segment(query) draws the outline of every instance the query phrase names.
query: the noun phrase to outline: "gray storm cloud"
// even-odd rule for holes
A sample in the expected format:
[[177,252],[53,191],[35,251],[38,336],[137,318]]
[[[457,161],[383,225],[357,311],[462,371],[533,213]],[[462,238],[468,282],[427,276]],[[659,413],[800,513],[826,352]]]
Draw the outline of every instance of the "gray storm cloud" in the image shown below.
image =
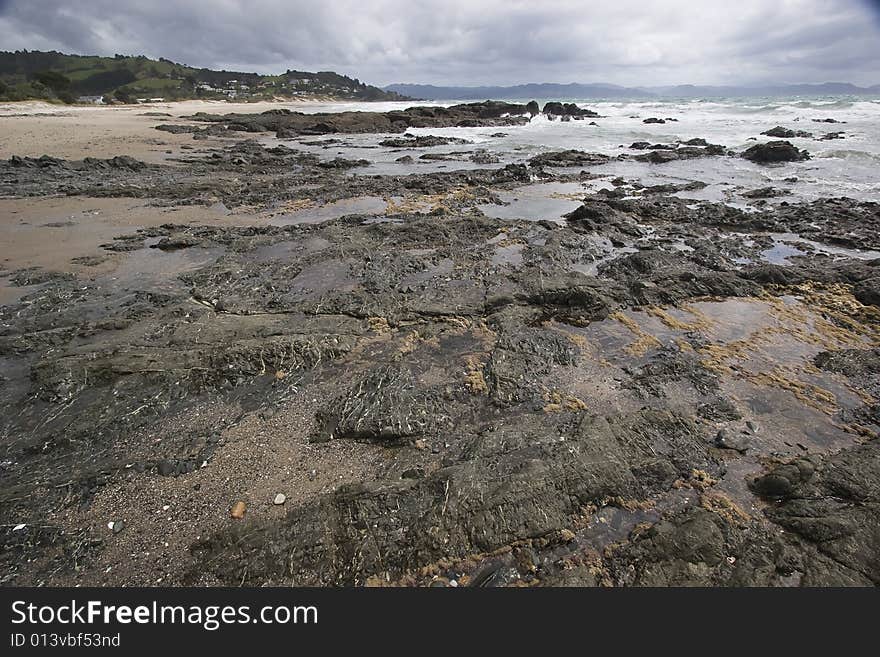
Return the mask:
[[120,0],[63,1],[59,0],[0,0],[0,49],[48,49],[87,54],[145,54],[199,66],[275,73],[286,69],[337,70],[376,84],[411,82],[443,84],[513,84],[527,82],[609,82],[627,85],[692,83],[699,84],[743,84],[844,81],[866,84],[880,84],[880,26],[873,3],[854,0],[700,0],[585,2],[558,0],[552,3],[514,0],[379,0],[375,1],[179,0],[173,3]]

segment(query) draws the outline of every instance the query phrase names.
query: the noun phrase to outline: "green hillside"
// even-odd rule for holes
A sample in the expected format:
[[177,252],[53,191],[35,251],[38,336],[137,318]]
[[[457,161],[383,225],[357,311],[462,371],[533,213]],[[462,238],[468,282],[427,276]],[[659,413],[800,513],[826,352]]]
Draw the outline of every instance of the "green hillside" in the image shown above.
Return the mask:
[[404,97],[332,72],[315,73],[289,70],[283,74],[270,76],[248,73],[194,68],[164,59],[155,60],[142,56],[117,55],[112,57],[69,55],[57,52],[16,51],[0,53],[0,101],[11,101],[37,99],[65,103],[86,102],[100,96],[104,102],[132,103],[152,98],[175,100],[199,98],[253,101],[282,97],[292,97],[319,95],[352,100],[400,100]]

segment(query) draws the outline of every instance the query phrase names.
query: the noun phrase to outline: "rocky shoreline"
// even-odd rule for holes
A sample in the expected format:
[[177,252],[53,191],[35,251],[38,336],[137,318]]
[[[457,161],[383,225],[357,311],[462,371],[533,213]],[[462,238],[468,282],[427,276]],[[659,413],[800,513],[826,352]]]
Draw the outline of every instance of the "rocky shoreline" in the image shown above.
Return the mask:
[[[740,156],[763,162],[800,162],[809,155],[786,141],[770,141],[740,154],[701,139],[669,144],[638,143],[618,157],[573,150],[548,151],[519,164],[485,163],[482,167],[395,175],[357,173],[370,159],[318,156],[300,145],[316,135],[377,134],[377,149],[456,147],[451,157],[477,163],[474,144],[405,132],[414,127],[484,126],[514,129],[539,112],[533,104],[477,103],[453,107],[311,115],[275,110],[260,114],[194,115],[186,125],[162,121],[161,130],[225,140],[201,149],[182,149],[164,165],[128,157],[68,159],[15,157],[0,164],[0,196],[141,197],[159,209],[200,205],[278,210],[283,221],[250,226],[169,223],[120,234],[80,267],[113,255],[128,263],[115,276],[74,274],[65,266],[6,270],[8,285],[25,289],[18,300],[0,307],[2,379],[2,555],[5,585],[404,585],[408,586],[875,585],[880,582],[880,385],[880,204],[841,198],[767,205],[775,190],[757,190],[755,211],[674,196],[700,181],[651,188],[621,177],[557,221],[495,218],[482,211],[527,185],[589,182],[612,160],[635,159],[660,166],[678,159]],[[562,120],[602,119],[592,112],[559,104],[542,109]],[[312,221],[309,214],[336,204],[352,210]],[[272,146],[246,138],[264,133],[292,141]],[[379,199],[379,210],[362,212],[363,199]]]

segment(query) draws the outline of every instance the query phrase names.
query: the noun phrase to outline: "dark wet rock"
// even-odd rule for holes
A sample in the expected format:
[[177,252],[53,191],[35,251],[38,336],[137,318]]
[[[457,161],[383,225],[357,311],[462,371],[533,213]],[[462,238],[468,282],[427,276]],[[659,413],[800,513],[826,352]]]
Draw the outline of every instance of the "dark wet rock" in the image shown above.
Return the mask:
[[25,157],[14,155],[9,158],[8,163],[10,167],[17,168],[35,168],[58,167],[66,166],[65,160],[44,155],[38,158]]
[[162,476],[172,476],[178,472],[177,464],[167,459],[164,459],[158,462],[157,467],[158,474]]
[[853,288],[853,293],[857,300],[866,305],[880,306],[880,276],[876,276],[859,281]]
[[747,191],[742,193],[742,197],[753,199],[759,199],[774,198],[791,194],[789,190],[780,189],[772,187],[765,187]]
[[563,151],[554,151],[540,154],[533,157],[529,160],[530,167],[541,167],[545,166],[554,167],[586,166],[603,164],[610,161],[610,157],[606,155],[597,153],[592,153],[576,150],[567,150]]
[[[866,349],[845,349],[819,352],[813,360],[814,365],[822,370],[845,376],[849,379],[850,385],[863,392],[868,399],[880,397],[880,349],[874,348]],[[879,424],[880,417],[877,413],[877,404],[867,404],[862,408],[856,410],[857,421],[868,423]]]
[[707,183],[700,181],[694,181],[687,183],[667,183],[643,187],[641,190],[643,194],[658,195],[663,195],[672,194],[685,191],[694,191],[703,189],[707,187]]
[[809,153],[804,150],[800,150],[789,142],[785,141],[775,141],[753,146],[743,152],[742,157],[760,164],[766,164],[784,162],[793,162],[802,161],[810,159]]
[[697,408],[697,415],[705,420],[714,421],[725,421],[738,420],[742,417],[740,413],[732,402],[725,398],[718,398],[711,401],[702,403]]
[[726,155],[727,151],[723,146],[711,144],[704,147],[655,144],[657,145],[649,145],[644,149],[652,152],[635,156],[635,160],[657,164],[661,164],[678,160],[722,155]]
[[622,256],[599,267],[600,275],[613,279],[627,288],[632,299],[639,303],[675,303],[685,298],[703,295],[710,296],[745,296],[757,293],[758,286],[735,272],[717,268],[715,263],[703,258],[703,254],[695,250],[684,263],[681,257],[659,249],[647,249],[634,254]]
[[164,251],[171,251],[193,247],[200,244],[201,240],[191,234],[181,233],[176,233],[162,238],[152,247]]
[[413,438],[449,428],[443,419],[444,415],[441,410],[445,406],[442,392],[418,389],[410,371],[404,368],[382,366],[370,371],[361,379],[354,382],[350,389],[318,413],[318,431],[312,439],[317,442],[336,439],[394,441]]
[[414,162],[414,159],[409,155],[405,155],[395,159],[395,163],[396,162],[404,164],[410,164]]
[[775,467],[767,474],[759,476],[749,483],[751,490],[761,497],[777,500],[783,500],[793,496],[799,487],[811,479],[815,471],[815,463],[811,460],[804,458],[782,464]]
[[634,142],[628,147],[633,150],[672,150],[676,148],[676,145],[662,144],[652,144],[649,142],[639,141],[641,142]]
[[490,164],[496,164],[500,162],[500,158],[489,151],[485,149],[477,149],[469,158],[472,163],[487,165]]
[[679,517],[653,525],[632,546],[620,552],[627,554],[626,560],[639,565],[632,572],[626,575],[626,583],[630,585],[653,586],[682,584],[686,582],[709,582],[711,570],[724,564],[725,553],[725,537],[719,522],[712,514],[701,509],[696,509]]
[[419,156],[419,160],[434,161],[445,161],[454,160],[458,159],[457,156],[451,153],[427,153]]
[[748,267],[744,270],[742,275],[746,278],[763,284],[782,285],[795,285],[803,282],[806,278],[801,272],[796,269],[779,265],[767,263]]
[[71,259],[71,263],[89,267],[96,266],[102,264],[108,260],[110,256],[104,255],[97,255],[93,256],[78,256]]
[[364,159],[359,159],[355,160],[338,157],[331,160],[321,162],[317,165],[322,168],[335,169],[349,169],[359,167],[368,166],[370,162]]
[[472,142],[466,139],[454,137],[445,137],[430,135],[417,135],[406,134],[400,138],[388,138],[379,142],[380,146],[396,148],[419,148],[440,146],[453,144],[458,145],[470,144]]
[[599,117],[599,114],[588,109],[581,108],[572,103],[549,102],[544,105],[543,113],[549,115],[565,117],[567,116],[576,117],[585,117],[594,118]]
[[404,133],[408,128],[421,127],[471,127],[519,125],[529,121],[525,105],[494,101],[485,101],[444,107],[414,107],[386,112],[346,112],[323,114],[282,113],[238,114],[217,115],[200,112],[187,118],[192,121],[225,125],[229,130],[252,132],[275,132],[279,138],[290,138],[305,135],[376,133]]
[[653,164],[661,164],[666,163],[680,159],[676,152],[667,150],[655,150],[647,154],[636,156],[635,160],[646,162]]
[[817,139],[821,141],[837,140],[845,138],[845,132],[830,132]]
[[642,397],[650,397],[665,398],[671,384],[685,382],[700,394],[705,395],[718,390],[718,377],[703,366],[695,354],[682,352],[676,349],[660,349],[657,354],[652,355],[649,362],[638,367],[628,367],[624,370],[632,377],[624,386],[634,390]]
[[606,562],[608,576],[614,584],[625,586],[788,586],[799,584],[805,586],[863,586],[872,584],[872,579],[863,573],[864,567],[873,568],[865,552],[859,553],[850,565],[839,561],[818,544],[810,544],[746,521],[732,522],[704,508],[693,508],[670,516],[643,531],[633,532],[628,543],[614,550]]
[[[826,458],[820,463],[803,459],[776,467],[771,475],[785,481],[772,488],[774,499],[783,499],[782,503],[769,507],[765,512],[769,520],[815,546],[819,553],[828,557],[844,570],[851,583],[880,583],[880,484],[880,443],[872,441],[866,444],[847,449]],[[802,583],[806,585],[828,584],[829,577],[811,573]]]
[[93,171],[117,169],[125,169],[131,171],[140,171],[150,166],[129,156],[118,156],[107,159],[103,159],[87,157],[80,161],[69,161],[43,155],[39,158],[12,156],[8,162],[11,167],[35,168],[42,169],[51,168],[70,169],[76,171]]
[[530,117],[534,117],[540,113],[540,105],[535,101],[533,100],[526,104],[526,111],[529,113]]
[[826,118],[824,119],[813,119],[812,118],[813,122],[820,123],[827,123],[831,124],[846,123],[832,118]]
[[777,126],[761,133],[761,135],[768,136],[780,139],[801,138],[812,138],[813,134],[803,131],[795,131],[781,126]]
[[666,120],[661,118],[651,117],[643,120],[643,123],[648,124],[665,124]]
[[55,281],[66,281],[73,280],[74,276],[68,272],[62,272],[37,268],[28,268],[15,271],[10,275],[9,280],[13,285],[20,286],[29,286],[40,285]]
[[[516,432],[502,426],[491,426],[478,433],[462,437],[462,460],[417,480],[407,479],[341,487],[334,493],[292,511],[283,522],[249,527],[246,534],[235,529],[217,534],[193,546],[194,564],[190,577],[194,583],[208,574],[195,564],[224,564],[209,573],[226,581],[239,581],[245,569],[258,580],[308,584],[352,584],[381,569],[393,577],[443,558],[492,551],[515,542],[559,533],[566,528],[570,514],[591,501],[613,495],[640,499],[647,491],[672,484],[669,478],[645,480],[637,473],[665,462],[669,475],[688,472],[697,464],[714,469],[705,459],[699,435],[691,424],[672,414],[645,412],[632,418],[585,418],[574,422],[567,441],[545,440],[527,417]],[[291,555],[298,568],[293,574],[277,559],[267,557],[280,551]]]
[[173,134],[190,134],[200,132],[204,129],[200,126],[196,126],[177,124],[162,124],[155,126],[155,129]]
[[715,445],[720,448],[733,450],[741,453],[745,453],[749,449],[751,442],[748,436],[740,432],[737,432],[731,429],[726,428],[718,431],[715,440]]
[[880,349],[850,349],[820,352],[814,359],[815,365],[824,370],[841,374],[851,377],[880,374]]
[[539,282],[538,289],[532,291],[526,298],[531,303],[541,305],[549,311],[562,317],[596,320],[606,318],[619,303],[614,299],[615,290],[606,283],[575,274],[554,278],[547,278]]
[[[489,396],[497,405],[506,407],[522,403],[537,403],[542,397],[542,389],[534,384],[535,377],[547,376],[554,366],[575,364],[580,350],[569,341],[555,333],[538,329],[522,329],[511,332],[505,332],[496,347],[482,373],[486,382]],[[532,372],[534,376],[525,379],[521,376],[524,371]]]

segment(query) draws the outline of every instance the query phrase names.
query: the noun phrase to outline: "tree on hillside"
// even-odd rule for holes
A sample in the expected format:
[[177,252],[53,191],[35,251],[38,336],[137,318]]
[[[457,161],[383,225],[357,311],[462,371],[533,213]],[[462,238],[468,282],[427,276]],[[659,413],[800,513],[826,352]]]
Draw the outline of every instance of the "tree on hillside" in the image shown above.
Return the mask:
[[69,91],[71,84],[70,80],[62,74],[55,71],[44,71],[33,74],[33,79],[49,88],[57,94],[65,91]]

